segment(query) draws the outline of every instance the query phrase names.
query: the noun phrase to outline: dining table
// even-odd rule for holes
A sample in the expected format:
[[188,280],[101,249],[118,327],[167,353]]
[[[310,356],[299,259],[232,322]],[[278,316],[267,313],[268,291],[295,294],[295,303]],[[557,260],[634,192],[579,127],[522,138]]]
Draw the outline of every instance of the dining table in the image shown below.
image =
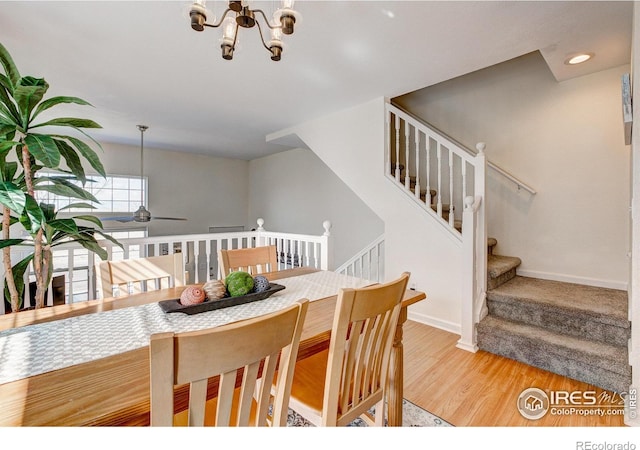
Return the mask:
[[[266,313],[298,298],[308,298],[310,302],[303,328],[297,359],[301,360],[328,348],[339,288],[362,287],[376,283],[366,279],[305,267],[298,267],[263,274],[270,282],[284,285],[285,289],[264,300],[254,303],[263,305],[255,311],[249,303],[200,314],[165,313],[158,302],[179,299],[185,285],[117,297],[86,301],[0,315],[0,426],[148,426],[150,415],[148,338],[156,331],[170,329],[177,332],[219,325]],[[395,335],[391,357],[388,396],[388,426],[402,426],[403,380],[403,358],[402,335],[408,307],[426,298],[425,292],[408,289],[405,293]],[[175,387],[174,408],[177,414],[187,408],[189,385]],[[208,398],[215,398],[219,379],[214,377],[208,382]]]

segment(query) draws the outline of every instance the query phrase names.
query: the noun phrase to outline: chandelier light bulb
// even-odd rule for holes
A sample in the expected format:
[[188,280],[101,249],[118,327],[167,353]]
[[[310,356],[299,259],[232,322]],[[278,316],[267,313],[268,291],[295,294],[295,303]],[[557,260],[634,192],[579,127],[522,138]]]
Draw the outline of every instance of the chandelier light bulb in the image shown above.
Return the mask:
[[[283,48],[283,35],[293,35],[295,22],[302,17],[293,8],[294,0],[282,0],[282,7],[273,14],[273,22],[270,22],[264,11],[260,9],[252,9],[248,0],[229,0],[227,9],[222,13],[218,23],[213,17],[211,22],[207,22],[209,12],[205,6],[205,0],[194,0],[190,10],[191,26],[195,31],[202,31],[206,28],[221,28],[222,34],[220,41],[222,52],[222,57],[227,60],[232,60],[238,41],[237,35],[239,27],[249,29],[257,25],[259,36],[263,45],[269,52],[273,61],[280,61]],[[270,39],[265,39],[264,33],[268,33],[267,29],[271,30]]]
[[[205,6],[205,0],[196,0],[192,5],[190,10],[191,26],[195,31],[204,31],[204,25],[207,20],[207,12]],[[215,18],[212,19],[215,20]]]

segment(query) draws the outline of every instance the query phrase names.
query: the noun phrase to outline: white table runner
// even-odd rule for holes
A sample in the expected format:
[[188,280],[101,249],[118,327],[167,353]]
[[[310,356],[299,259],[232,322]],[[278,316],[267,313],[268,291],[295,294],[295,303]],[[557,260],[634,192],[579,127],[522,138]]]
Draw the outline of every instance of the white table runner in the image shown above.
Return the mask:
[[357,288],[373,284],[372,281],[339,274],[328,271],[324,271],[273,281],[287,287],[264,300],[193,315],[178,313],[164,313],[156,303],[85,315],[7,330],[0,332],[0,384],[134,350],[148,345],[150,336],[155,333],[171,331],[176,332],[194,331],[217,326],[273,312],[286,307],[303,297],[313,301],[337,294],[340,288]]

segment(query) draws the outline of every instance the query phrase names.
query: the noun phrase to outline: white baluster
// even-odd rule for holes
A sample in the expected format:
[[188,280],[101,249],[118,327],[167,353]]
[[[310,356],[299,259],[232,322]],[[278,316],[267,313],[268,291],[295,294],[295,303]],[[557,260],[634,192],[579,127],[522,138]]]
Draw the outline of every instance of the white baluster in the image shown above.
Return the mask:
[[391,144],[390,140],[391,112],[387,108],[385,111],[385,146],[386,168],[386,174],[387,176],[392,173],[391,164]]
[[[68,287],[69,285],[68,293],[71,304],[73,302],[74,294],[74,287],[73,283],[74,279],[74,250],[70,248],[67,252],[68,281]],[[53,297],[52,293],[53,289],[51,287],[52,279],[49,285],[49,291],[48,293],[51,298],[51,302],[50,302],[49,306],[53,306]]]
[[129,257],[129,244],[125,243],[123,246],[123,259],[128,259]]
[[420,166],[419,162],[420,148],[420,133],[418,129],[414,127],[415,139],[415,151],[416,155],[415,160],[416,173],[415,194],[416,198],[420,199]]
[[441,195],[442,189],[442,164],[441,157],[442,155],[441,144],[437,142],[437,173],[438,181],[437,204],[437,213],[439,217],[442,217],[442,193]]
[[395,133],[396,141],[395,150],[396,154],[395,165],[395,178],[397,182],[400,182],[400,167],[399,169],[400,161],[400,152],[399,154],[400,146],[400,118],[395,114]]
[[206,246],[205,250],[206,256],[206,281],[211,281],[211,272],[210,268],[212,267],[212,261],[211,257],[212,255],[211,248],[211,244],[212,240],[208,239],[205,244]]
[[453,167],[454,153],[451,151],[449,151],[449,225],[454,228],[454,204],[453,206],[454,200],[454,191],[453,184],[454,186],[453,173]]
[[194,281],[196,284],[200,283],[199,267],[199,263],[200,245],[199,241],[195,241],[193,242],[194,254]]
[[462,201],[464,205],[464,202],[467,197],[467,184],[466,179],[467,163],[465,160],[461,159],[461,165],[462,187]]
[[410,158],[410,124],[404,120],[405,132],[405,172],[404,183],[405,189],[410,190],[410,169],[409,171],[410,165],[409,166]]
[[306,253],[305,258],[305,262],[306,260],[305,266],[309,266],[310,264],[310,243],[311,242],[307,241],[305,247]]
[[431,206],[432,200],[431,196],[430,177],[430,156],[431,158],[430,145],[431,140],[426,134],[425,139],[426,161],[426,196],[425,201],[428,206]]

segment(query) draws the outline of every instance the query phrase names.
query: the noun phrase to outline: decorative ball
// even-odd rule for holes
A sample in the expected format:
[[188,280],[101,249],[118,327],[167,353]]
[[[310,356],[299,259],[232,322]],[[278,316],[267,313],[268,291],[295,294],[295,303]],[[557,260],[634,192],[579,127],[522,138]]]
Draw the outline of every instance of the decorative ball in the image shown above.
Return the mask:
[[187,286],[182,293],[180,297],[180,303],[185,306],[193,305],[198,304],[204,302],[205,298],[205,294],[204,290],[197,286]]
[[219,280],[213,280],[208,282],[203,285],[203,290],[205,291],[206,295],[209,300],[218,300],[226,296],[226,287],[223,281]]
[[266,277],[262,276],[263,275],[259,275],[254,277],[254,292],[259,293],[257,292],[262,292],[268,290],[270,286],[270,284]]
[[225,279],[225,284],[228,292],[231,297],[243,296],[253,291],[254,283],[253,278],[248,272],[240,271],[236,271],[230,273]]

